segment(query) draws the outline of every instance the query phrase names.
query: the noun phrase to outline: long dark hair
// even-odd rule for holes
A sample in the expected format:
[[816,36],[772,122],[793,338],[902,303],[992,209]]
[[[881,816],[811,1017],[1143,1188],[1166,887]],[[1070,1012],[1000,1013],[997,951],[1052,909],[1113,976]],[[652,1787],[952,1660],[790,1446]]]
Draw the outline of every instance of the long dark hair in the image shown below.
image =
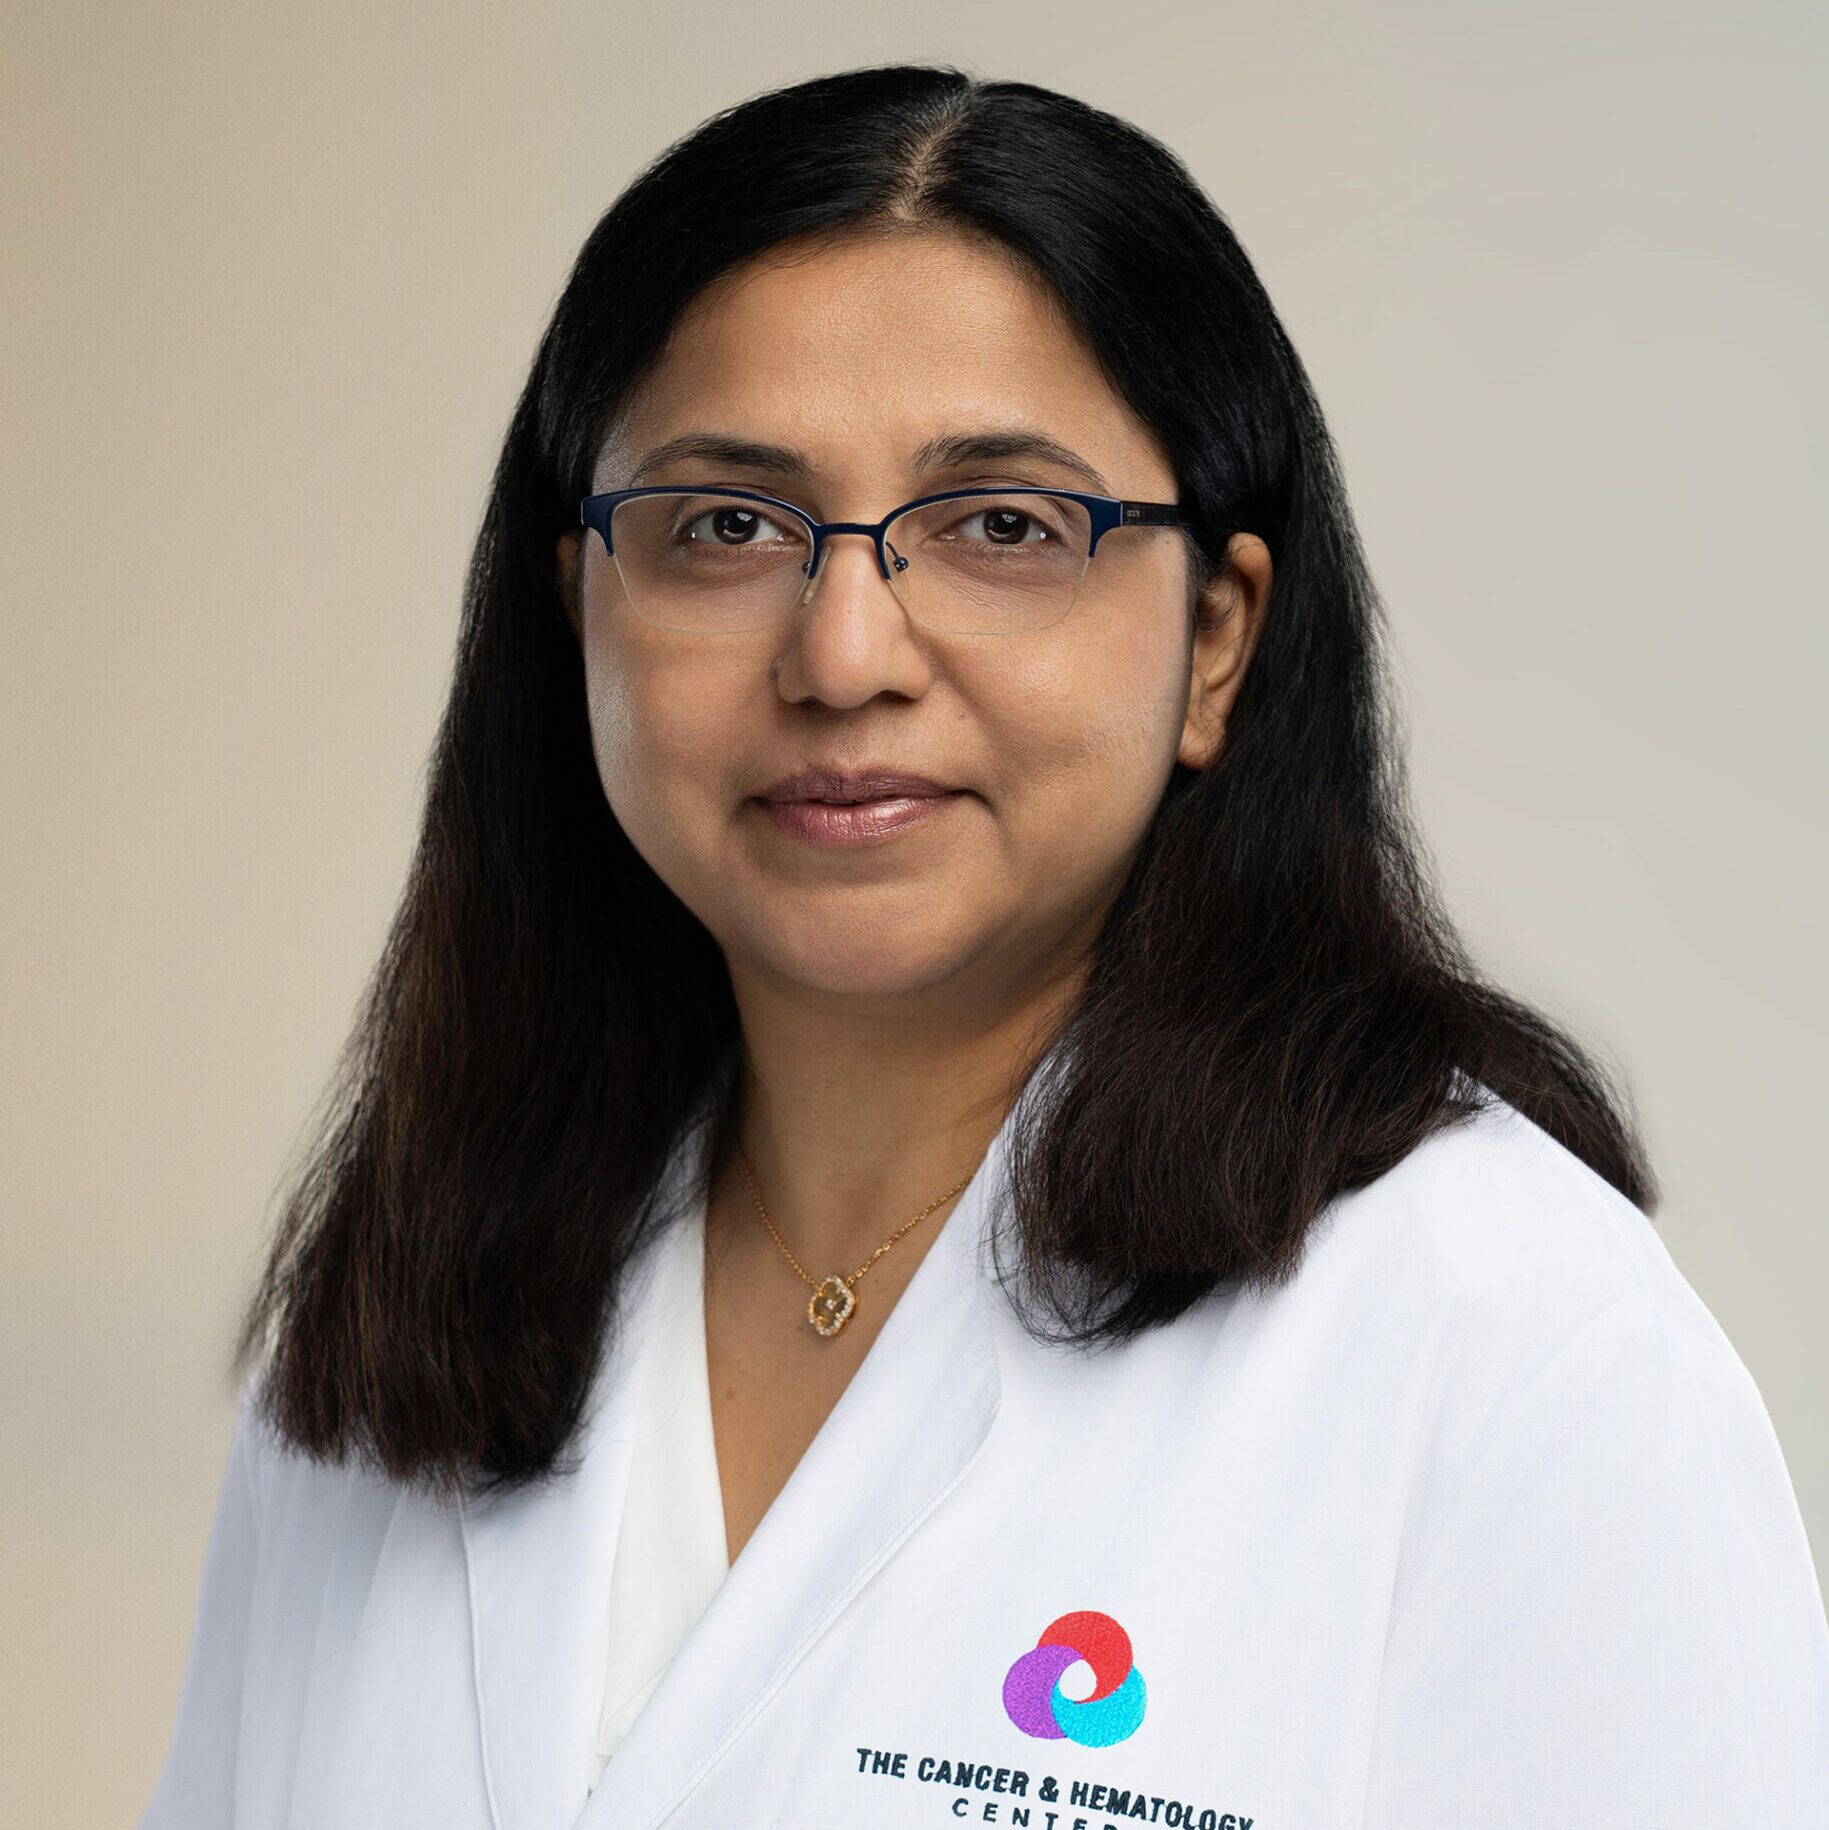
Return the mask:
[[619,1276],[656,1221],[654,1189],[684,1127],[704,1118],[721,1166],[739,1125],[741,1028],[721,948],[632,847],[608,805],[593,761],[581,654],[558,597],[554,545],[587,492],[601,438],[683,309],[710,281],[787,238],[943,228],[991,237],[1055,294],[1175,465],[1198,576],[1219,573],[1228,528],[1259,534],[1275,563],[1270,609],[1217,759],[1198,772],[1177,765],[1055,1042],[1063,1070],[1045,1102],[1022,1101],[1008,1138],[1009,1214],[1036,1292],[1024,1322],[1051,1340],[1112,1344],[1173,1319],[1220,1283],[1267,1287],[1290,1277],[1316,1213],[1498,1094],[1649,1213],[1657,1193],[1625,1096],[1555,1023],[1481,979],[1443,910],[1410,818],[1373,588],[1312,386],[1236,236],[1174,154],[1135,127],[1063,94],[945,66],[860,68],[781,88],[719,113],[667,150],[623,192],[586,240],[540,345],[507,434],[469,571],[453,684],[436,742],[420,839],[394,925],[296,1176],[234,1353],[238,1374],[261,1358],[261,1410],[285,1439],[320,1460],[357,1453],[392,1478],[438,1492],[505,1490],[558,1474],[613,1328]]

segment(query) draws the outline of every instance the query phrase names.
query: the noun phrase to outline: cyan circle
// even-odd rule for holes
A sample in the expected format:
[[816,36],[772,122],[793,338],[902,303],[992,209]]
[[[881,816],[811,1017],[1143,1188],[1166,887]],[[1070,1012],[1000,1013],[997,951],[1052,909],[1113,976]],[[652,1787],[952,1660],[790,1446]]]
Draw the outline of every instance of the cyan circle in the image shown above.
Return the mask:
[[1052,1714],[1063,1734],[1083,1746],[1108,1747],[1130,1736],[1142,1722],[1146,1705],[1146,1686],[1140,1672],[1134,1665],[1122,1683],[1104,1698],[1080,1703],[1064,1696],[1057,1681],[1051,1695]]

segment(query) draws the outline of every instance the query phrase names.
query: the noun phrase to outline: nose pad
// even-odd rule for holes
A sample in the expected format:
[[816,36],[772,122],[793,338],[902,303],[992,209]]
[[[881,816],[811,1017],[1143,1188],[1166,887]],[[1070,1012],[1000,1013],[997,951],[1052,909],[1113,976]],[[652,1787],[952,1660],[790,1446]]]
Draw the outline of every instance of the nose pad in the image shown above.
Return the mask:
[[[798,594],[796,608],[803,608],[810,602],[829,565],[834,546],[833,537],[828,537],[823,544],[816,571],[807,568],[806,583]],[[893,545],[885,541],[884,549],[891,556],[886,580],[900,603],[906,608],[907,590],[904,575],[909,563],[906,557],[897,553]],[[876,568],[880,577],[884,575],[884,568],[879,562]],[[872,541],[872,557],[876,557],[875,545]]]

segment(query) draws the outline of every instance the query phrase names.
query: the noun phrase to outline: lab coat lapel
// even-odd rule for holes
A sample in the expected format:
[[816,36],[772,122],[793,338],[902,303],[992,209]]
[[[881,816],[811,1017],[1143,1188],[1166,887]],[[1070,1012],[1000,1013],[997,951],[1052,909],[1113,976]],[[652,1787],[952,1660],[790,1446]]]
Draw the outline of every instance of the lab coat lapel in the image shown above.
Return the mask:
[[637,1433],[650,1425],[660,1253],[656,1232],[630,1263],[619,1306],[628,1323],[616,1331],[593,1384],[575,1470],[540,1488],[464,1505],[462,1521],[469,1575],[475,1680],[491,1813],[496,1830],[571,1830],[589,1794],[588,1760],[597,1728],[606,1664],[610,1581]]
[[749,1723],[875,1572],[958,1481],[985,1441],[1002,1399],[985,1276],[987,1199],[1003,1169],[1001,1131],[821,1428],[658,1683],[577,1821],[580,1830],[649,1830],[678,1805],[744,1733]]

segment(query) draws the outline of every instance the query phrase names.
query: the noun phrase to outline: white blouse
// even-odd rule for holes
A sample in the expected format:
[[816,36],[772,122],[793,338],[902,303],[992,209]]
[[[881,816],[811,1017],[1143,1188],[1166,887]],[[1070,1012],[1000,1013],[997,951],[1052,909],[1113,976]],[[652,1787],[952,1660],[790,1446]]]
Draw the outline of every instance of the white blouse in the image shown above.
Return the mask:
[[704,1319],[704,1207],[695,1201],[658,1241],[655,1377],[661,1382],[656,1426],[636,1441],[624,1514],[612,1569],[605,1684],[589,1768],[589,1785],[593,1790],[671,1659],[726,1577],[729,1560],[711,1414]]

